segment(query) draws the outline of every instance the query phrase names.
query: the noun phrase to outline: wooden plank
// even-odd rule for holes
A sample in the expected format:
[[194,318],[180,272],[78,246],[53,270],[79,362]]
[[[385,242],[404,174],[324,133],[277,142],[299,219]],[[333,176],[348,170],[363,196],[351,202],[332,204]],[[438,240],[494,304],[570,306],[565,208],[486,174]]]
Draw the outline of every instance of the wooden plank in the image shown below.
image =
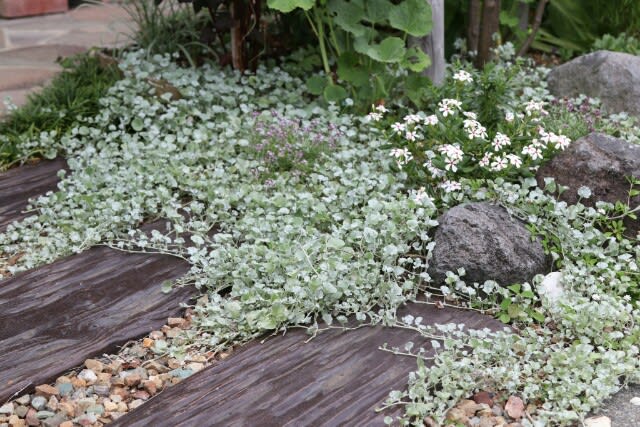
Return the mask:
[[50,381],[67,370],[81,365],[86,358],[115,351],[117,347],[132,339],[136,339],[165,324],[167,318],[179,315],[179,304],[189,299],[194,289],[180,288],[167,295],[161,292],[161,283],[165,280],[176,278],[184,274],[189,268],[186,262],[168,256],[144,254],[130,254],[104,247],[97,247],[46,266],[20,274],[10,279],[0,282],[0,403],[17,391]]
[[[422,345],[433,354],[429,343],[408,330],[378,327],[366,327],[346,332],[335,330],[322,333],[306,344],[307,337],[302,330],[290,331],[283,337],[273,337],[262,344],[255,342],[238,351],[227,359],[196,374],[177,385],[166,390],[146,404],[117,420],[112,426],[132,426],[145,427],[210,425],[231,426],[292,426],[383,425],[383,417],[396,414],[399,409],[378,413],[374,410],[385,400],[390,390],[406,388],[408,373],[417,369],[415,359],[391,354],[377,349],[385,342],[392,346],[402,347],[409,341]],[[437,309],[432,306],[412,304],[402,310],[401,316],[409,312],[416,316],[423,316],[425,324],[462,323],[473,329],[490,328],[496,330],[503,328],[503,324],[492,318],[474,312],[450,309]]]
[[57,172],[62,169],[67,169],[66,161],[59,159],[51,161],[42,161],[34,165],[26,165],[8,170],[0,175],[0,232],[6,229],[7,225],[16,220],[22,219],[28,215],[22,212],[27,207],[29,199],[44,194],[48,191],[55,190],[60,179],[57,176]]

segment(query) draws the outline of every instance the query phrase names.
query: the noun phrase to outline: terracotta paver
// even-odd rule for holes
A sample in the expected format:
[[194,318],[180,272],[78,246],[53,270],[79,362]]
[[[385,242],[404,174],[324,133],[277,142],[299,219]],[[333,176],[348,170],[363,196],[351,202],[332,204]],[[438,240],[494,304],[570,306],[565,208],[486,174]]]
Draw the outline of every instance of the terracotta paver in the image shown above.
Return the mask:
[[134,30],[134,25],[127,11],[121,5],[106,3],[102,5],[86,4],[64,13],[15,19],[0,19],[0,117],[6,112],[2,100],[9,95],[18,107],[25,102],[27,94],[47,83],[61,68],[57,63],[58,58],[78,54],[92,47],[120,47],[131,43],[131,36]]

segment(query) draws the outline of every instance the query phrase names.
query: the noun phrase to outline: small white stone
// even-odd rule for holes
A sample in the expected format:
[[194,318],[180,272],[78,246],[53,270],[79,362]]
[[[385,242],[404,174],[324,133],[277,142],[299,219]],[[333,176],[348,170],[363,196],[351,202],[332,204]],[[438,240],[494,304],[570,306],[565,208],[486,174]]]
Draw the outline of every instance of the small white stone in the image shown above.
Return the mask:
[[561,284],[562,276],[562,272],[551,272],[545,276],[539,287],[540,293],[544,294],[550,302],[554,303],[558,301],[563,295],[564,291]]
[[640,397],[632,397],[634,398],[630,399],[630,403],[636,406],[640,406]]
[[92,384],[96,382],[98,378],[97,377],[96,372],[95,374],[92,370],[86,369],[82,371],[78,374],[78,378],[79,378],[85,381],[89,384]]
[[611,427],[611,419],[605,416],[598,416],[596,417],[592,417],[585,419],[584,424],[585,427]]

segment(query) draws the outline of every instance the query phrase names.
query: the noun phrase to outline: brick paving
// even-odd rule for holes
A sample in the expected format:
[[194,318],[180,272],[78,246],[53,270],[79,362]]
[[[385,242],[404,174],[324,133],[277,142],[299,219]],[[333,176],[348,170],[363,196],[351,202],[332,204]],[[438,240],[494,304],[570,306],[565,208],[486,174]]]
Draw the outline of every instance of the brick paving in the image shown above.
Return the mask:
[[47,84],[61,68],[57,62],[57,58],[73,55],[87,50],[93,47],[120,47],[129,43],[134,26],[127,12],[122,6],[106,3],[102,5],[84,4],[68,12],[41,16],[13,19],[0,19],[0,117],[7,111],[2,101],[7,97],[11,97],[13,103],[19,106],[25,103],[27,95]]

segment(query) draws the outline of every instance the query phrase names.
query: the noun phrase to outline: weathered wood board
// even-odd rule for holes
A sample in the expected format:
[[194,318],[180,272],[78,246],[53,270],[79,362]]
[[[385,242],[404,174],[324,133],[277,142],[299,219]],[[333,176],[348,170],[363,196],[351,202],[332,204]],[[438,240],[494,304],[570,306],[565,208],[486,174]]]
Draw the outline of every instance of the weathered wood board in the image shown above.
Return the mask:
[[[265,343],[253,342],[223,361],[196,374],[181,383],[166,390],[144,405],[117,420],[112,426],[160,427],[189,426],[369,426],[384,425],[383,418],[387,415],[397,414],[398,409],[381,413],[375,411],[393,389],[405,389],[408,375],[418,367],[414,358],[394,355],[377,349],[383,344],[402,347],[409,341],[422,345],[432,353],[431,346],[409,330],[378,327],[365,327],[347,332],[335,330],[319,334],[316,338],[305,344],[307,337],[302,330],[289,331],[285,336],[271,337]],[[479,329],[483,328],[500,329],[505,325],[489,317],[470,311],[435,308],[431,306],[412,304],[402,311],[422,316],[425,324],[464,323],[470,328]]]
[[66,161],[58,159],[51,161],[42,161],[33,165],[25,165],[0,173],[0,232],[6,229],[7,225],[16,220],[22,219],[28,215],[22,212],[27,207],[29,199],[44,194],[48,191],[56,189],[57,184],[60,180],[57,175],[58,170],[67,168]]

